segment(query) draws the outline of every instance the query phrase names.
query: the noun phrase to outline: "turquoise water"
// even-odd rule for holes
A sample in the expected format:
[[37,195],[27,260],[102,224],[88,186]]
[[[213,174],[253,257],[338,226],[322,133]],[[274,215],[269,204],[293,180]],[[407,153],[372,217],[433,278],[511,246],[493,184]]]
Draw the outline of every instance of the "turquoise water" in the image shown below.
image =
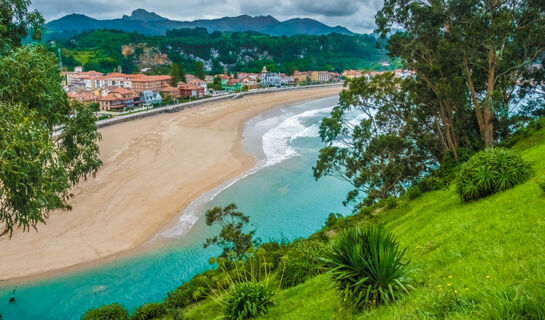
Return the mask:
[[[144,303],[163,300],[166,294],[195,275],[209,268],[208,259],[221,251],[217,248],[202,249],[202,242],[217,230],[207,227],[201,217],[205,209],[215,205],[225,205],[231,202],[236,202],[241,211],[250,216],[251,222],[257,230],[257,234],[263,241],[299,238],[309,236],[321,227],[330,212],[348,213],[349,209],[343,207],[341,203],[349,189],[348,185],[336,179],[328,178],[316,182],[312,176],[312,168],[321,144],[318,134],[318,124],[336,102],[338,98],[327,98],[297,105],[277,108],[249,121],[245,134],[245,148],[259,160],[255,170],[206,195],[199,200],[203,204],[194,206],[184,214],[195,219],[183,219],[161,235],[174,238],[170,244],[152,253],[143,254],[104,265],[41,281],[0,287],[0,312],[5,320],[18,319],[77,319],[88,309],[102,305],[117,302],[131,310]],[[7,302],[14,288],[16,303]]]

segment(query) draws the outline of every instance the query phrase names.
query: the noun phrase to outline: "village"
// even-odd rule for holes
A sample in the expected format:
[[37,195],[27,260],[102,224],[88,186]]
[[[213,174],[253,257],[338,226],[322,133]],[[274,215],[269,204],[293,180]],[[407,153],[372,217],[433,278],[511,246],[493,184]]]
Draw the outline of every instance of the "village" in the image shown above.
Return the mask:
[[[73,71],[63,71],[62,74],[65,88],[69,99],[84,103],[98,105],[96,112],[97,117],[109,117],[154,107],[241,92],[283,87],[312,85],[330,83],[341,83],[345,80],[363,76],[371,77],[382,72],[365,72],[354,70],[346,70],[342,74],[326,71],[295,71],[291,76],[283,73],[269,72],[265,66],[260,73],[246,73],[205,75],[204,79],[200,79],[191,74],[185,74],[185,80],[173,84],[170,75],[125,74],[119,72],[103,73],[91,70],[85,72],[82,67],[75,67]],[[402,76],[407,71],[395,70],[396,76]]]

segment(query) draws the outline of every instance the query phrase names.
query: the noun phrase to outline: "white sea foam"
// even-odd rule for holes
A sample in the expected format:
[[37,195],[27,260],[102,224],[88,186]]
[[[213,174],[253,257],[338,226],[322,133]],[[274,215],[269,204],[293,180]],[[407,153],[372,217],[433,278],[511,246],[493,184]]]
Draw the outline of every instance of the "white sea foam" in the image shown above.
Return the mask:
[[263,149],[266,159],[265,166],[274,165],[297,155],[297,153],[291,144],[295,139],[303,137],[317,137],[319,134],[319,129],[317,125],[305,126],[302,121],[306,118],[309,118],[321,113],[331,112],[333,106],[319,109],[307,111],[299,114],[294,115],[284,120],[279,124],[264,134],[262,139]]
[[[268,128],[273,127],[266,132],[262,138],[262,143],[265,159],[258,161],[255,167],[248,171],[238,176],[203,194],[189,205],[178,219],[178,221],[164,231],[156,235],[151,241],[167,238],[173,238],[178,237],[188,232],[197,221],[208,204],[220,193],[242,179],[257,172],[265,167],[280,163],[298,154],[291,144],[295,139],[305,137],[316,137],[320,134],[318,125],[314,124],[306,127],[301,120],[315,116],[321,113],[327,113],[331,111],[333,107],[324,108],[312,110],[289,116],[289,117],[279,121],[278,118],[268,118],[255,123],[256,127]],[[281,117],[285,117],[284,113]]]

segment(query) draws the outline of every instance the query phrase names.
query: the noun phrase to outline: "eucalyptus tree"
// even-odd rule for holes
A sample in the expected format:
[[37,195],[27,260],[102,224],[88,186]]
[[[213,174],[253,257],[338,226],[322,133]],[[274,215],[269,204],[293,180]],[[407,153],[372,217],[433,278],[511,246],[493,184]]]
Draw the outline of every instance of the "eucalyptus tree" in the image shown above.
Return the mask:
[[370,78],[362,77],[353,79],[348,82],[348,88],[341,93],[339,104],[334,108],[329,117],[323,119],[320,126],[320,137],[327,145],[320,150],[317,162],[313,169],[314,178],[318,179],[324,176],[332,176],[340,178],[352,184],[354,188],[348,195],[345,204],[356,203],[356,210],[363,199],[365,204],[369,204],[377,200],[400,194],[432,166],[440,160],[444,151],[437,136],[439,131],[430,112],[423,112],[426,108],[417,92],[417,87],[421,85],[412,78],[395,78],[392,72]]
[[[386,0],[383,9],[376,15],[380,33],[385,36],[395,27],[400,27],[404,30],[391,37],[391,54],[401,58],[406,65],[416,71],[417,76],[422,78],[437,95],[440,102],[445,96],[450,100],[457,101],[455,108],[443,107],[439,104],[440,110],[453,111],[454,117],[462,104],[462,98],[468,97],[474,113],[482,143],[486,148],[494,145],[494,125],[498,115],[505,117],[509,114],[508,108],[519,82],[525,75],[529,67],[539,59],[545,49],[545,2],[541,0],[433,0],[426,1],[411,0]],[[443,124],[448,126],[448,119]]]
[[27,231],[39,223],[44,223],[52,209],[71,209],[68,201],[72,196],[70,190],[80,181],[97,172],[101,164],[97,142],[101,138],[95,126],[95,118],[91,109],[81,104],[69,102],[61,84],[62,80],[55,56],[39,45],[21,45],[22,39],[31,33],[34,39],[40,39],[39,30],[43,30],[43,18],[36,12],[28,13],[27,8],[30,2],[18,0],[2,0],[0,8],[1,29],[5,31],[0,33],[0,46],[3,50],[0,61],[0,236],[12,233],[17,228]]

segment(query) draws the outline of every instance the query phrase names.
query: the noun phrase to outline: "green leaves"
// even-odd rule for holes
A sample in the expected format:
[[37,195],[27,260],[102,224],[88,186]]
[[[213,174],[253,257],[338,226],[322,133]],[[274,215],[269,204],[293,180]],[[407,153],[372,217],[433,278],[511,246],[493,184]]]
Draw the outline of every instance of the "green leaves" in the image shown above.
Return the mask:
[[237,260],[243,257],[251,246],[257,244],[258,240],[252,238],[255,234],[255,230],[247,232],[242,231],[249,222],[249,217],[240,212],[236,211],[237,207],[233,202],[225,207],[214,207],[206,212],[206,225],[211,226],[218,223],[222,228],[218,236],[207,238],[203,245],[204,249],[211,245],[217,245],[223,248],[223,251],[220,257],[227,258],[233,254]]
[[497,148],[487,149],[478,153],[471,158],[461,167],[457,188],[460,196],[463,201],[469,201],[478,199],[510,188],[525,181],[529,176],[531,172],[531,167],[518,155],[507,149]]
[[[68,202],[71,196],[70,189],[80,181],[95,173],[102,164],[97,143],[101,137],[96,128],[94,115],[90,109],[80,104],[70,105],[61,84],[61,80],[55,58],[42,47],[31,45],[16,49],[8,55],[0,57],[0,155],[0,226],[0,235],[12,234],[16,227],[26,231],[40,223],[44,223],[52,210],[61,209],[70,209]],[[54,128],[62,127],[62,131],[58,136],[54,136]]]
[[251,282],[244,282],[233,285],[225,299],[225,306],[224,315],[226,319],[233,320],[241,320],[248,319],[264,315],[267,311],[268,307],[272,305],[274,294],[267,286],[261,283]]
[[374,306],[380,304],[393,302],[399,298],[400,293],[409,291],[409,280],[406,267],[408,263],[403,258],[405,251],[400,249],[399,245],[392,234],[386,231],[383,227],[374,226],[367,229],[353,228],[345,231],[333,242],[332,251],[326,259],[332,278],[341,292],[342,299],[345,303],[356,309]]

